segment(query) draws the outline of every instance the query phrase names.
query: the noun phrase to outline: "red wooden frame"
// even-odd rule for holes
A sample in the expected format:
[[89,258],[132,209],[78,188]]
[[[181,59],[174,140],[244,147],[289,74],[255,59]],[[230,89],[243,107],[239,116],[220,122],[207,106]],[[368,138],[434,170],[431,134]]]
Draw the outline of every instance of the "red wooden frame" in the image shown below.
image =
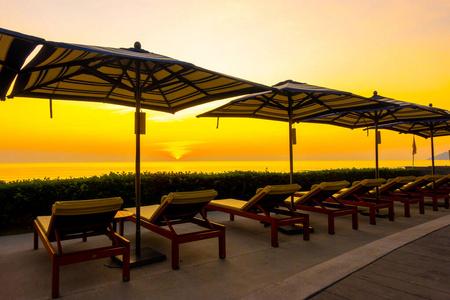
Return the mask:
[[[302,200],[294,204],[296,209],[324,214],[326,214],[328,218],[328,234],[335,234],[335,218],[341,216],[348,215],[352,215],[352,229],[358,230],[358,210],[355,208],[347,206],[339,202],[334,199],[330,197],[337,191],[333,190],[327,190],[327,191],[318,188],[315,192],[310,194],[309,197]],[[300,197],[304,195],[298,195]]]
[[[293,210],[283,202],[284,200],[292,194],[272,194],[262,193],[259,198],[255,200],[253,205],[249,206],[244,210],[223,207],[214,205],[213,203],[210,203],[204,208],[224,212],[230,214],[230,220],[234,220],[234,215],[236,215],[251,219],[258,220],[270,224],[271,228],[271,243],[272,247],[278,247],[278,228],[282,226],[298,224],[303,224],[303,240],[310,240],[309,215],[300,213]],[[283,215],[287,216],[283,218],[277,218],[270,216],[271,213]],[[284,207],[288,210],[277,208],[279,207]]]
[[[182,244],[217,237],[219,241],[219,258],[223,260],[226,256],[225,226],[217,223],[210,222],[200,209],[204,207],[205,203],[185,204],[172,204],[166,203],[165,208],[161,210],[158,215],[153,219],[157,222],[150,222],[142,218],[141,217],[140,224],[141,226],[167,238],[171,240],[172,265],[173,270],[179,269],[179,245]],[[192,223],[207,229],[183,234],[177,234],[175,230],[175,225],[182,224],[185,223]],[[135,223],[137,220],[135,215],[127,219]],[[199,212],[203,219],[195,217]],[[178,207],[171,211],[171,207]]]
[[[379,199],[383,201],[400,202],[404,204],[404,217],[410,217],[411,215],[410,210],[411,204],[419,203],[419,214],[425,214],[424,203],[424,198],[419,196],[419,197],[411,195],[402,194],[395,191],[405,185],[405,182],[390,181],[385,185],[379,189],[378,195]],[[368,193],[363,196],[364,198],[373,200],[376,199],[376,193]]]
[[[124,282],[129,281],[130,277],[130,242],[126,239],[114,232],[110,222],[106,222],[106,228],[103,230],[97,230],[87,234],[88,228],[84,227],[82,228],[76,227],[76,223],[73,227],[60,228],[53,226],[58,218],[63,218],[67,216],[52,216],[52,222],[50,225],[50,239],[36,220],[34,222],[34,249],[38,249],[38,236],[52,261],[52,274],[51,295],[53,299],[59,297],[59,277],[60,267],[66,265],[88,261],[110,257],[114,256],[123,255],[122,278]],[[61,241],[76,238],[82,238],[83,242],[90,236],[102,235],[104,234],[112,241],[112,245],[103,247],[88,249],[80,251],[66,252],[62,252],[62,245]],[[57,243],[58,252],[52,245],[52,241]],[[98,227],[102,224],[95,224],[94,227]],[[70,232],[70,235],[65,235],[66,231]],[[115,213],[111,214],[111,221]],[[73,233],[78,231],[78,235]]]
[[365,186],[360,184],[359,188],[355,188],[351,194],[347,195],[343,198],[338,196],[336,197],[336,201],[349,206],[365,207],[369,208],[369,220],[371,225],[376,225],[376,210],[387,208],[388,212],[389,220],[394,222],[394,215],[395,217],[393,202],[389,202],[378,199],[368,199],[363,196],[367,195],[368,191],[374,188],[373,186]]
[[449,210],[449,204],[450,196],[448,191],[431,188],[426,185],[433,183],[436,176],[425,176],[408,186],[404,186],[394,193],[399,196],[420,197],[428,197],[432,198],[432,205],[433,211],[438,211],[438,199],[444,198],[444,207]]

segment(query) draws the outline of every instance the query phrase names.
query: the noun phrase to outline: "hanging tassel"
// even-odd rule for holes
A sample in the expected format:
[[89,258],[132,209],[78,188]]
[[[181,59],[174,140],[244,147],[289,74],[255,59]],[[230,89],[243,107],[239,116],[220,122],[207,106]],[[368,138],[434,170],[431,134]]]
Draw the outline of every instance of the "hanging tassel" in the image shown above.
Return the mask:
[[[146,133],[146,113],[141,111],[142,112],[139,112],[140,129],[140,133],[141,135],[145,135]],[[137,132],[137,126],[135,126],[135,135]],[[135,112],[135,119],[137,119],[137,115]]]
[[295,145],[297,144],[296,133],[296,128],[292,128],[292,144]]
[[52,105],[52,99],[50,99],[50,118],[53,118]]

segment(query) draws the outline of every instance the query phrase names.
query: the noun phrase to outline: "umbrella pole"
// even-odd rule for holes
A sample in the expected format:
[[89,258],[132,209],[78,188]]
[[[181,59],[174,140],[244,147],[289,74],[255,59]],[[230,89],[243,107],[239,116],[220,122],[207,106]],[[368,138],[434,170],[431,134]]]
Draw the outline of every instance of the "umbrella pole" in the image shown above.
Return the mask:
[[135,177],[136,214],[136,222],[135,253],[134,257],[130,252],[130,267],[137,267],[153,263],[162,261],[166,259],[167,256],[153,249],[147,247],[141,250],[141,232],[140,228],[141,206],[141,170],[140,166],[141,156],[140,150],[141,120],[141,102],[142,98],[141,93],[141,69],[140,62],[136,60],[136,87],[135,98],[136,102],[135,123],[136,145]]
[[433,129],[430,129],[431,146],[431,150],[432,166],[432,175],[435,175],[435,166],[434,149],[434,144],[433,133]]
[[293,146],[292,121],[290,117],[289,124],[289,147],[290,165],[290,184],[293,184]]
[[135,173],[135,185],[136,207],[136,247],[135,251],[137,257],[141,252],[141,243],[140,220],[141,192],[141,188],[140,167],[140,138],[141,124],[140,120],[141,100],[140,74],[140,63],[138,60],[136,63],[136,102],[135,125],[136,142]]
[[378,158],[379,160],[378,149],[378,122],[375,122],[375,159],[376,163],[375,174],[375,178],[378,179],[379,177],[379,165]]
[[[289,148],[290,166],[290,184],[293,184],[293,145],[292,126],[292,104],[293,102],[290,93],[288,99],[289,103],[289,109],[288,113],[289,117]],[[291,208],[294,209],[294,197],[295,196],[291,195]]]
[[[379,143],[378,134],[378,121],[376,121],[375,124],[375,158],[376,162],[375,177],[377,180],[379,177],[379,164],[378,159],[379,161],[378,150],[378,141]],[[376,190],[376,196],[377,202],[379,199],[379,188],[377,185]]]

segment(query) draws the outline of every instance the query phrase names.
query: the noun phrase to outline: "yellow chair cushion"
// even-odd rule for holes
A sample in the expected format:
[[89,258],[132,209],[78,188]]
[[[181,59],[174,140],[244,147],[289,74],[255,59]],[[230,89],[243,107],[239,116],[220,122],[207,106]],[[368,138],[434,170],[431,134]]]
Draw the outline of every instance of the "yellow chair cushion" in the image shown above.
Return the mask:
[[343,198],[351,194],[356,190],[360,188],[360,186],[371,187],[376,187],[381,185],[385,183],[387,181],[386,180],[382,178],[377,178],[379,179],[366,179],[359,181],[357,181],[353,182],[352,186],[347,189],[343,189],[339,192],[341,193],[337,193],[333,196],[337,199]]
[[241,200],[233,199],[229,198],[231,199],[224,199],[216,200],[212,200],[210,203],[216,206],[222,207],[225,208],[230,208],[238,210],[242,210],[242,209],[247,203],[247,201]]
[[51,216],[38,216],[36,219],[37,223],[47,236],[51,218]]
[[120,197],[115,197],[113,198],[108,198],[88,200],[61,201],[56,202],[52,207],[52,215],[76,215],[91,214],[107,212],[117,210],[121,208],[123,201]]
[[[157,217],[161,211],[168,205],[192,204],[205,202],[209,202],[217,196],[217,191],[211,189],[209,190],[198,191],[178,192],[172,192],[167,195],[162,197],[162,202],[160,205],[156,205],[142,206],[140,209],[141,218],[150,222],[153,222],[155,217]],[[132,208],[125,208],[126,211],[129,211],[136,215],[136,207]]]
[[263,194],[280,195],[285,195],[287,196],[294,193],[299,190],[301,186],[297,184],[287,185],[270,185],[263,188],[258,188],[256,194],[251,199],[247,201],[234,199],[225,199],[215,200],[211,201],[211,204],[225,208],[240,210],[244,211],[246,209],[251,205],[253,205],[255,201],[258,201]]
[[[314,194],[319,190],[328,191],[339,191],[345,188],[351,184],[347,181],[343,180],[344,181],[327,182],[323,182],[319,184],[316,184],[312,186],[310,191],[308,192],[300,192],[295,194],[297,195],[301,195],[301,197],[294,197],[294,202],[297,203],[304,200]],[[291,202],[290,196],[289,198],[285,200],[286,204]]]

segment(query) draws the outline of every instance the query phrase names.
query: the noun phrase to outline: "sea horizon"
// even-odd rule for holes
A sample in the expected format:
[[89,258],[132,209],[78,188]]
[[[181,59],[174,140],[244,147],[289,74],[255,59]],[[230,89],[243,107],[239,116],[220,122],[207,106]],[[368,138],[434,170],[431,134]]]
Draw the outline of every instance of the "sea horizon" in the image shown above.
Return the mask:
[[[59,162],[57,163],[0,163],[0,180],[5,182],[38,179],[56,179],[77,178],[97,176],[113,173],[135,173],[135,162]],[[145,161],[141,163],[141,173],[174,172],[209,173],[218,173],[234,171],[281,172],[289,172],[289,161],[149,161]],[[294,161],[294,172],[332,169],[353,168],[375,168],[375,162],[372,160],[344,161],[329,161],[324,160],[320,161]],[[412,161],[408,160],[384,160],[379,162],[379,168],[399,168],[412,166]],[[431,166],[431,160],[421,160],[414,163],[414,167],[426,167]],[[445,160],[435,160],[435,166],[444,166],[449,165],[449,161]]]

